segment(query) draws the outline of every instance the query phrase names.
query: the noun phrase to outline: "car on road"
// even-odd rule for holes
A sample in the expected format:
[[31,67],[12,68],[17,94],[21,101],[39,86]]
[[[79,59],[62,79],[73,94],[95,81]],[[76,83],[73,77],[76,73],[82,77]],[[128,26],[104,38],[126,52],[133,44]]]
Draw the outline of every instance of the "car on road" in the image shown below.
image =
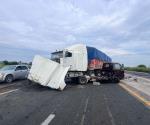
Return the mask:
[[4,66],[4,67],[0,69],[0,81],[2,82],[6,81],[5,82],[9,83],[13,81],[13,80],[20,79],[26,79],[28,75],[29,71],[29,69],[27,65],[7,65],[9,66]]

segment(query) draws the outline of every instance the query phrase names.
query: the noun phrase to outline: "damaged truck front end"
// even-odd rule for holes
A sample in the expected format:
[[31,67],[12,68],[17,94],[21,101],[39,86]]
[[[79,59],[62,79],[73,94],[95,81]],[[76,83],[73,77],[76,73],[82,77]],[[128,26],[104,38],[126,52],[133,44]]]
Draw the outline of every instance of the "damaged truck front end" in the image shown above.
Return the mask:
[[61,51],[57,51],[52,53],[51,56],[51,60],[40,56],[35,56],[33,60],[31,69],[29,74],[28,79],[41,85],[50,87],[50,88],[63,90],[64,89],[66,85],[65,81],[68,82],[68,81],[72,82],[76,81],[80,84],[86,84],[90,81],[112,80],[118,81],[124,77],[124,70],[120,64],[118,63],[113,63],[111,58],[101,51],[93,47],[89,47],[85,45],[81,44],[77,44],[66,48]]
[[39,84],[45,86],[55,89],[63,90],[64,89],[66,85],[64,80],[67,73],[69,69],[69,67],[64,67],[60,64],[56,62],[51,60],[37,55],[38,56],[35,56],[33,60],[31,69],[28,76],[28,79],[31,80],[31,81]]

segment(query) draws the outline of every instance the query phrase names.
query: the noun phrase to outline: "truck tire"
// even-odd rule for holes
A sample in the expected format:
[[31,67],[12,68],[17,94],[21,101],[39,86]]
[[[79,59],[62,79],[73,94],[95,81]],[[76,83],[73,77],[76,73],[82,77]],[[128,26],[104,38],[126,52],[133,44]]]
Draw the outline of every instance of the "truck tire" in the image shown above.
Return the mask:
[[113,81],[113,83],[119,83],[120,81],[118,78],[114,78]]
[[83,85],[86,84],[87,84],[87,80],[86,77],[82,76],[78,78],[78,82]]
[[5,78],[5,82],[10,83],[13,81],[13,76],[11,75],[7,75]]

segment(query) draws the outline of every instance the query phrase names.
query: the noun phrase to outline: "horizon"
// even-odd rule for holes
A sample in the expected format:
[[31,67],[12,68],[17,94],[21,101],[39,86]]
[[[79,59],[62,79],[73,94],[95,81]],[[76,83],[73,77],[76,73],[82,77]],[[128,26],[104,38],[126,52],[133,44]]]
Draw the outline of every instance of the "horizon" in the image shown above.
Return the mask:
[[0,60],[31,62],[35,54],[50,58],[50,53],[56,50],[60,50],[74,44],[82,43],[96,48],[102,51],[112,58],[113,62],[118,62],[127,66],[135,66],[143,64],[150,67],[150,17],[149,19],[150,13],[150,1],[148,0],[143,1],[137,0],[129,0],[125,1],[119,0],[90,0],[88,3],[84,0],[83,1],[77,0],[76,1],[72,0],[59,0],[55,1],[51,0],[36,0],[36,4],[34,0],[14,0],[10,1],[6,0],[2,0],[0,6]]

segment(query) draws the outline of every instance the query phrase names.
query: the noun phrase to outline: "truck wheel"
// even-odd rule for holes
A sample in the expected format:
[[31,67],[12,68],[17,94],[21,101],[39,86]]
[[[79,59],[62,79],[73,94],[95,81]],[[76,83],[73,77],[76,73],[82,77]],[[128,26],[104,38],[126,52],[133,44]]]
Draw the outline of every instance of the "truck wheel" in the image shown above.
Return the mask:
[[117,78],[114,78],[113,81],[115,83],[119,83],[121,81]]
[[10,83],[13,81],[13,76],[11,75],[7,75],[5,79],[5,82]]
[[87,80],[86,77],[83,76],[78,78],[78,82],[81,84],[87,84]]

